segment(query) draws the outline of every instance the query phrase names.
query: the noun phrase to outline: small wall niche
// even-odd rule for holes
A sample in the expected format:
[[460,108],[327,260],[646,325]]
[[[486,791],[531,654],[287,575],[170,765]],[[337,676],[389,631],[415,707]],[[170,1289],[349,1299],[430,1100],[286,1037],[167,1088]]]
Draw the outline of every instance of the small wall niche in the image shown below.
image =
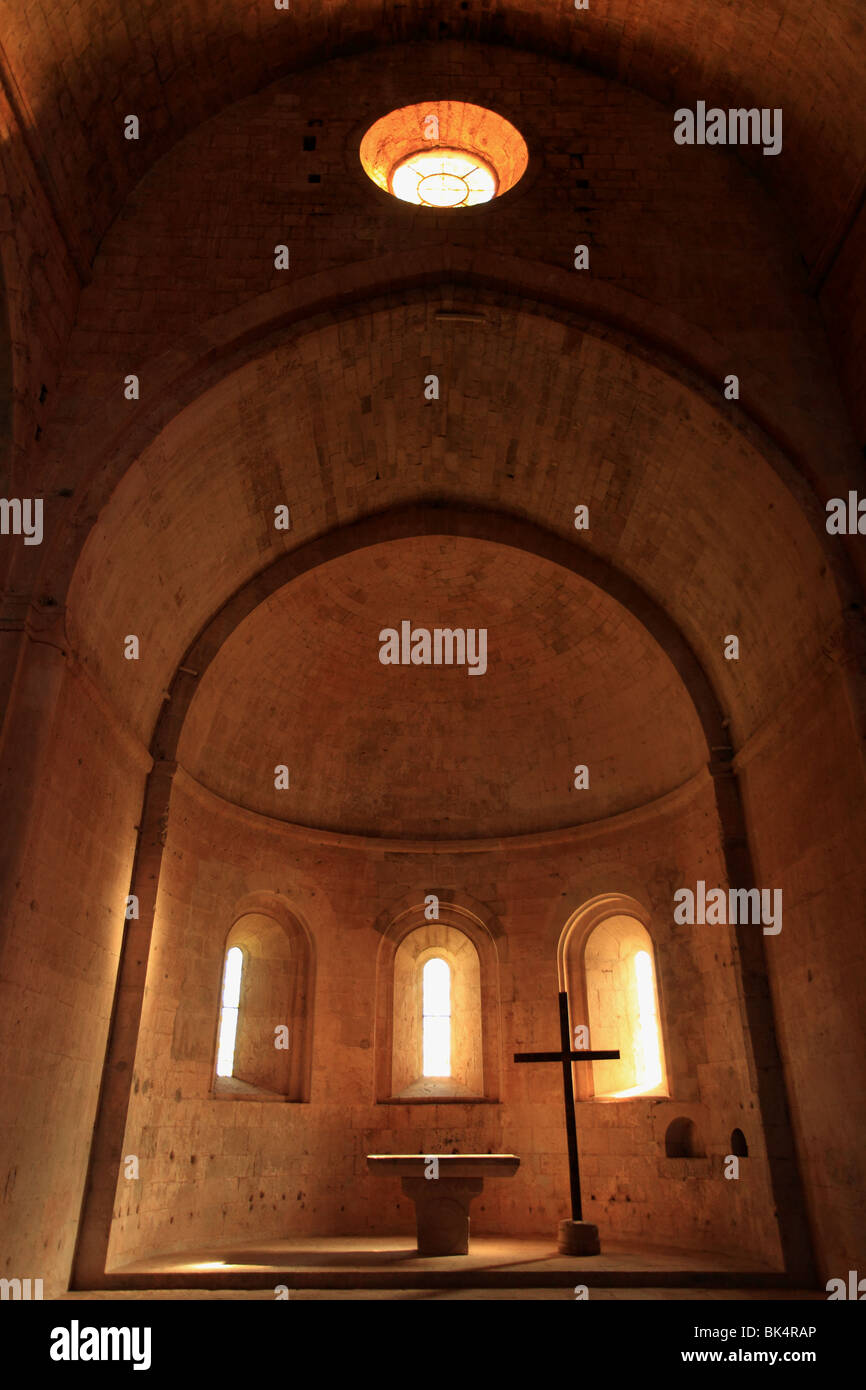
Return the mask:
[[749,1153],[748,1145],[743,1131],[737,1127],[732,1130],[730,1138],[730,1154],[739,1157],[747,1157]]
[[687,1117],[676,1117],[668,1126],[665,1133],[665,1149],[666,1157],[684,1159],[705,1157],[705,1149],[696,1125],[693,1120]]

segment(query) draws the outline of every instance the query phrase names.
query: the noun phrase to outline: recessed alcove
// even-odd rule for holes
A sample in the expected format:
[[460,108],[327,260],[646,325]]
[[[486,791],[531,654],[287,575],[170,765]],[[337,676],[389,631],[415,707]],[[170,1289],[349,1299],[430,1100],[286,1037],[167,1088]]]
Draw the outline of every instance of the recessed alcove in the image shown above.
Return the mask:
[[697,1125],[691,1117],[681,1116],[675,1118],[669,1123],[665,1132],[665,1154],[667,1158],[682,1159],[705,1158],[706,1154]]
[[[702,1186],[646,1185],[656,1161],[653,1134],[672,1064],[681,1092],[700,1087],[688,1046],[699,1033],[714,1047],[707,1007],[690,982],[706,970],[712,946],[698,937],[675,942],[668,902],[639,883],[674,839],[695,865],[718,852],[710,827],[711,785],[701,766],[702,729],[674,666],[634,617],[595,586],[540,557],[470,536],[424,536],[375,542],[283,584],[240,619],[197,680],[178,744],[154,962],[164,962],[143,1020],[140,1072],[146,1079],[164,1054],[163,1021],[174,1007],[177,1037],[206,972],[211,1041],[207,1069],[196,1049],[172,1057],[160,1095],[137,1094],[130,1127],[159,1132],[161,1149],[177,1134],[196,1155],[167,1209],[121,1188],[112,1246],[116,1262],[143,1245],[176,1250],[218,1210],[232,1233],[266,1232],[270,1220],[303,1233],[382,1230],[405,1215],[363,1171],[363,1152],[507,1152],[512,1142],[525,1150],[510,1192],[490,1190],[473,1218],[483,1232],[511,1223],[527,1234],[555,1216],[563,1188],[562,1081],[555,1068],[513,1067],[513,1052],[557,1045],[556,938],[574,1025],[586,1023],[591,1047],[618,1046],[624,1055],[618,1073],[575,1063],[580,1141],[588,1185],[630,1197],[606,1203],[605,1228],[626,1239],[649,1217],[669,1241],[706,1200]],[[423,625],[487,626],[491,661],[479,680],[458,667],[383,666],[378,634],[400,623],[401,612]],[[230,1076],[213,1079],[220,986],[228,950],[244,951],[238,1009],[239,1040]],[[608,772],[584,795],[556,777],[580,737],[605,747]],[[294,1053],[274,1051],[273,1028],[290,1016],[306,1065],[302,1088],[289,1074]],[[746,1198],[756,1247],[772,1249],[761,1183]],[[650,728],[663,710],[669,734],[656,760]],[[719,1007],[734,1007],[728,977],[718,977]],[[337,1124],[349,1139],[335,1165],[331,1145]],[[161,1161],[160,1181],[177,1181],[176,1158]],[[275,765],[290,768],[288,786],[275,786]],[[579,719],[563,690],[580,689]],[[308,1100],[304,1107],[268,1103],[279,1098]],[[448,748],[448,757],[427,758],[427,747]]]

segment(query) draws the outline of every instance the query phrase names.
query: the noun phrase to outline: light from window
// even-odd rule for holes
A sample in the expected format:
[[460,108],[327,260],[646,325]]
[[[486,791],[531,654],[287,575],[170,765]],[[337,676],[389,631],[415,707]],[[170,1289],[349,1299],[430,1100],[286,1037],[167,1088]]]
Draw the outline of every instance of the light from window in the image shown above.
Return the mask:
[[658,1086],[662,1079],[662,1069],[652,964],[649,952],[641,950],[634,957],[638,1000],[638,1016],[636,1044],[637,1080],[641,1089],[648,1090]]
[[220,1077],[231,1077],[233,1073],[234,1057],[237,1033],[243,954],[240,948],[234,947],[227,952],[225,966],[219,1030],[216,1075]]
[[430,958],[423,967],[422,978],[422,1024],[423,1076],[428,1077],[447,1077],[451,1075],[451,1034],[450,969],[446,961],[440,958]]
[[631,1098],[654,1090],[662,1082],[662,1065],[652,963],[649,953],[641,949],[634,956],[634,961],[637,1007],[632,1036],[634,1053],[636,1084],[630,1088],[610,1093],[611,1098]]
[[497,178],[485,160],[471,153],[456,149],[435,148],[416,152],[401,161],[391,174],[391,192],[403,201],[439,208],[470,206],[491,200],[497,192]]

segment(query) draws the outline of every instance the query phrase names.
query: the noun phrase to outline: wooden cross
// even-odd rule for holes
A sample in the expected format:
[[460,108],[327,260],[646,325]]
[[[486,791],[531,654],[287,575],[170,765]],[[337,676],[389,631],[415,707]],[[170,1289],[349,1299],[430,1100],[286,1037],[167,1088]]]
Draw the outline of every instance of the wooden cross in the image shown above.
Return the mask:
[[559,992],[559,1004],[561,1051],[555,1052],[518,1053],[513,1055],[515,1063],[551,1062],[562,1062],[571,1194],[572,1216],[573,1221],[582,1221],[582,1214],[574,1091],[571,1065],[573,1061],[620,1060],[620,1050],[598,1051],[575,1051],[570,1048],[569,1016],[567,991]]

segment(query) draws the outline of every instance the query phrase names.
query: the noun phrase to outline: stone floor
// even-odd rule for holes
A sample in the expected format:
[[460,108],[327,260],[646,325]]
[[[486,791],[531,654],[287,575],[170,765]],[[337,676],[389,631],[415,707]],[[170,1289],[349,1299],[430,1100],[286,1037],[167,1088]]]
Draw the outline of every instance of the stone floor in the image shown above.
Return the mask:
[[[349,1290],[310,1288],[291,1290],[290,1301],[526,1301],[574,1301],[574,1290],[566,1288],[467,1288],[456,1289],[355,1289]],[[826,1300],[826,1293],[814,1290],[742,1289],[711,1290],[662,1288],[592,1288],[591,1301],[759,1301]],[[164,1301],[177,1300],[200,1301],[275,1301],[271,1290],[209,1290],[201,1289],[151,1290],[119,1290],[71,1293],[58,1296],[61,1301]]]
[[275,1284],[288,1284],[291,1298],[574,1298],[574,1286],[585,1283],[594,1297],[729,1298],[827,1297],[823,1291],[792,1290],[782,1275],[754,1261],[722,1254],[642,1248],[607,1241],[603,1253],[593,1257],[560,1257],[552,1240],[473,1237],[467,1256],[420,1258],[411,1237],[330,1237],[273,1240],[197,1249],[145,1259],[111,1270],[111,1290],[88,1297],[272,1297]]

